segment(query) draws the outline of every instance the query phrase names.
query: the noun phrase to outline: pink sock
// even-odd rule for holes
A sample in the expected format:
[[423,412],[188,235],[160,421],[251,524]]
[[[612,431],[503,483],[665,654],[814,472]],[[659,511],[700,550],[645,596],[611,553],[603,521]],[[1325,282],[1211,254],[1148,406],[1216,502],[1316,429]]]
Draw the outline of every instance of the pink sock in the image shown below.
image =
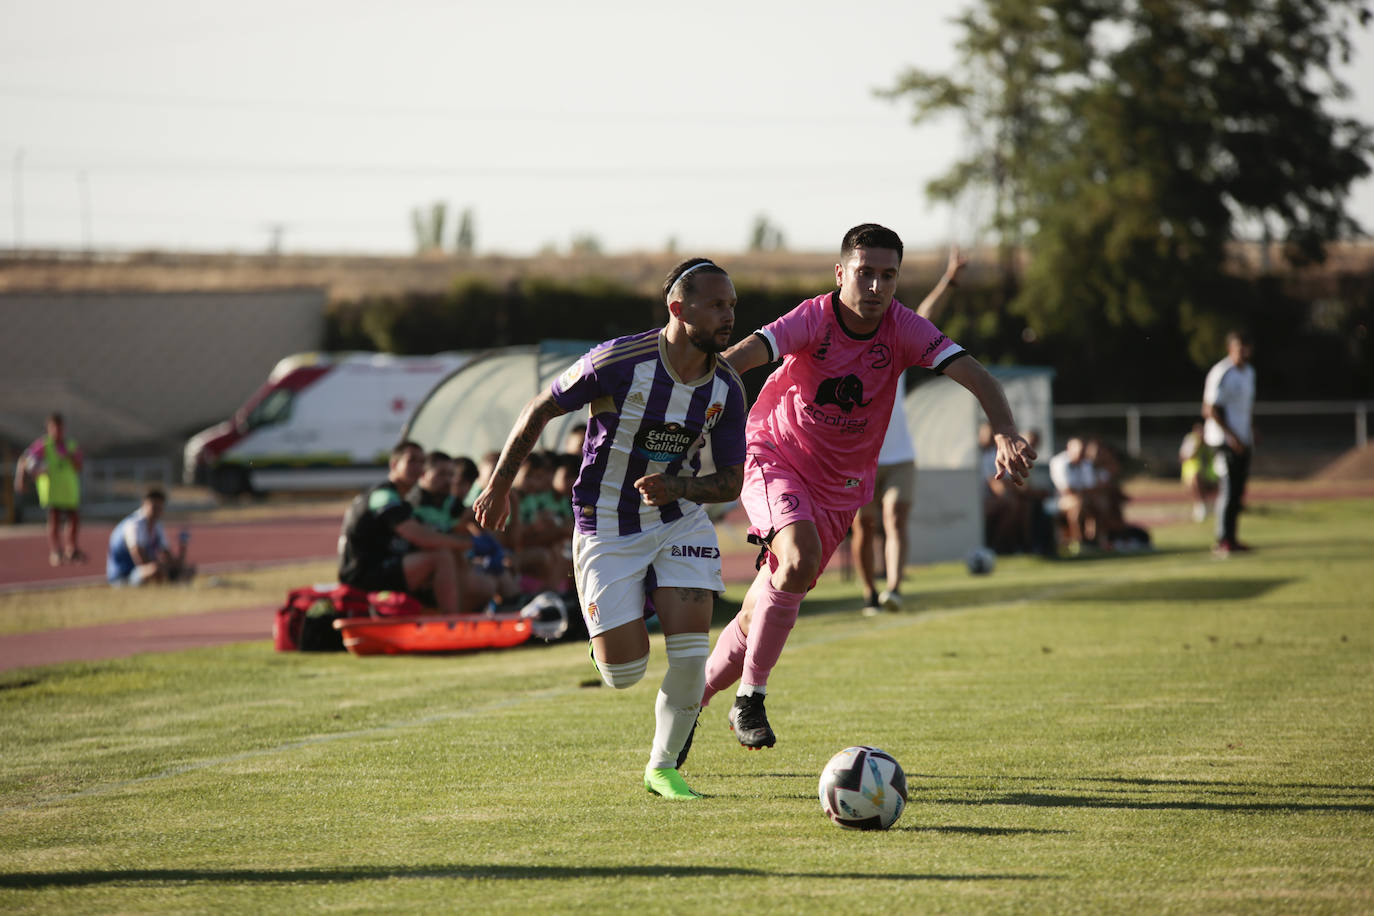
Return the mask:
[[804,594],[788,592],[777,589],[768,581],[754,609],[747,641],[747,649],[741,677],[744,683],[760,686],[766,685],[769,674],[778,661],[788,636],[796,621]]
[[[706,706],[716,693],[727,688],[736,682],[741,675],[746,649],[746,637],[740,627],[738,615],[722,632],[707,662],[706,669],[706,685],[702,705]],[[752,583],[742,603],[742,610],[753,608],[768,582],[769,572],[765,569],[760,572]]]
[[746,638],[739,625],[737,617],[724,628],[706,663],[706,684],[701,706],[705,707],[716,693],[729,687],[738,680],[742,671],[746,650]]

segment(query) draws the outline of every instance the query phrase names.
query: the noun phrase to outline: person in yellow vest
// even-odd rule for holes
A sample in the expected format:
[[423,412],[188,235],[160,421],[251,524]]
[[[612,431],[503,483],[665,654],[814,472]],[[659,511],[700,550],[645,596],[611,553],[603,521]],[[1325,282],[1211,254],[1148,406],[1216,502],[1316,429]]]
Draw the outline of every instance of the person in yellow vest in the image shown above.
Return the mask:
[[[47,527],[51,565],[86,562],[86,555],[78,547],[80,489],[80,474],[84,458],[76,440],[66,436],[62,414],[54,412],[47,418],[46,435],[35,440],[25,452],[19,463],[16,476],[16,488],[22,491],[30,478],[34,479],[40,504],[47,511]],[[65,516],[65,532],[61,525]]]

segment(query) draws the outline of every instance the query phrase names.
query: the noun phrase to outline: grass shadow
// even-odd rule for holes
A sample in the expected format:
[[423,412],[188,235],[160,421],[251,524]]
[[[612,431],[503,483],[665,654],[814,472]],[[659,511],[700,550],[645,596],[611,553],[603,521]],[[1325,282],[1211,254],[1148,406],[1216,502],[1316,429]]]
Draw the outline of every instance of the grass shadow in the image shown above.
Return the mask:
[[1067,830],[1028,828],[1008,828],[952,825],[938,826],[898,826],[893,829],[915,832],[994,837],[1028,835],[1059,835],[1072,833]]
[[927,800],[938,804],[984,806],[1016,806],[1050,808],[1095,808],[1110,809],[1200,811],[1258,813],[1374,813],[1374,802],[1360,803],[1342,801],[1320,802],[1271,801],[1217,801],[1199,798],[1171,800],[1157,800],[1145,798],[1129,799],[1103,795],[1045,793],[1012,793],[996,794],[980,799],[941,798]]
[[1091,602],[1229,601],[1254,600],[1275,589],[1293,583],[1296,579],[1275,577],[1271,578],[1186,578],[1160,579],[1142,582],[1105,583],[1099,587],[1068,591],[1057,599],[1061,601]]
[[285,869],[103,869],[0,874],[0,888],[37,890],[107,885],[184,884],[264,885],[277,884],[338,884],[399,879],[452,879],[530,881],[614,880],[629,877],[719,878],[740,877],[831,880],[944,881],[1029,881],[1050,879],[1049,874],[981,873],[792,872],[736,867],[653,865],[580,866],[451,864],[389,867],[379,866]]
[[[1234,812],[1245,813],[1374,813],[1374,786],[1361,784],[1281,783],[1114,777],[1087,777],[1068,781],[1066,788],[1037,791],[990,791],[977,793],[977,797],[931,797],[926,792],[919,793],[920,802],[968,806],[1014,806],[1044,808],[1084,808]],[[966,783],[970,777],[917,774],[908,778],[918,784],[945,780],[955,784]],[[995,782],[1046,782],[1042,777],[988,777]],[[1083,792],[1083,783],[1103,787]]]

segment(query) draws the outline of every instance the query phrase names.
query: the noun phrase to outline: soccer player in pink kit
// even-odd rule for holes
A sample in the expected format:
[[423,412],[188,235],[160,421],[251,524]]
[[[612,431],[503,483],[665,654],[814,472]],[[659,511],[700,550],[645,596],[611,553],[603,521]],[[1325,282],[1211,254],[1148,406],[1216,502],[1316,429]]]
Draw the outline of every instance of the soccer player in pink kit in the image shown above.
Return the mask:
[[737,616],[722,632],[708,661],[703,707],[715,693],[741,681],[728,721],[741,744],[749,748],[772,747],[776,740],[763,707],[767,681],[797,618],[800,604],[847,532],[857,509],[872,500],[877,459],[891,414],[898,377],[911,365],[939,371],[963,385],[978,399],[995,434],[997,475],[1020,485],[1037,454],[1018,432],[1002,388],[980,363],[928,321],[894,300],[904,246],[895,231],[868,223],[847,232],[835,273],[838,290],[810,299],[725,352],[725,356],[740,373],[780,358],[783,363],[767,380],[749,415],[742,501],[749,518],[750,540],[763,545],[766,556]]

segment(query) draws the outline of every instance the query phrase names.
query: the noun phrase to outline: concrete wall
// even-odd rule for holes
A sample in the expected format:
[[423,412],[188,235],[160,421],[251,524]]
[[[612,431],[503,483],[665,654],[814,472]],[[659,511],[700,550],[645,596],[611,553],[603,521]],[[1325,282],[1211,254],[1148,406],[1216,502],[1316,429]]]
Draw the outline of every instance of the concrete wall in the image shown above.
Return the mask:
[[311,288],[253,292],[103,293],[0,293],[0,438],[23,443],[42,433],[44,416],[54,409],[66,414],[68,430],[90,452],[142,448],[147,450],[178,449],[186,434],[229,416],[265,379],[276,361],[287,354],[317,349],[322,341],[324,290]]

